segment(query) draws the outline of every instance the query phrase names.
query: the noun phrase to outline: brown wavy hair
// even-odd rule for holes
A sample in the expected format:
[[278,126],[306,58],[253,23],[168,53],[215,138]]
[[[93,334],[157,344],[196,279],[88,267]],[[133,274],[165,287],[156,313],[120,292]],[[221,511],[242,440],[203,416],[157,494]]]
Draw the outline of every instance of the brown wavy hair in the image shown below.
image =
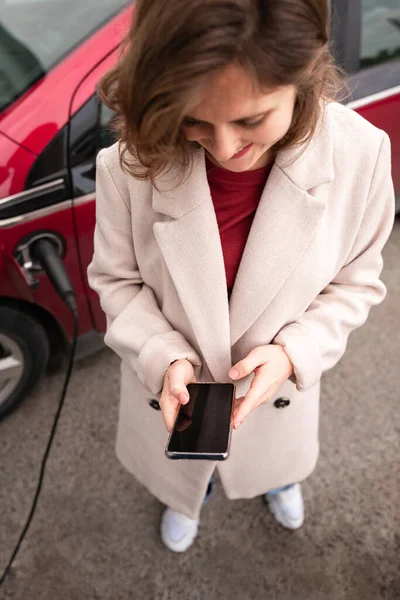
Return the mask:
[[346,87],[344,74],[335,64],[330,51],[329,35],[330,25],[329,0],[137,0],[131,28],[121,47],[118,63],[100,81],[100,94],[103,101],[116,112],[113,128],[117,137],[121,141],[120,152],[121,163],[135,178],[154,180],[157,175],[176,163],[185,168],[190,164],[193,148],[200,145],[187,141],[182,132],[182,120],[193,105],[196,94],[209,76],[231,63],[235,63],[245,69],[258,89],[270,90],[280,86],[296,85],[297,93],[292,122],[288,132],[272,149],[276,152],[308,141],[315,131],[322,107],[321,98],[328,101],[342,99]]

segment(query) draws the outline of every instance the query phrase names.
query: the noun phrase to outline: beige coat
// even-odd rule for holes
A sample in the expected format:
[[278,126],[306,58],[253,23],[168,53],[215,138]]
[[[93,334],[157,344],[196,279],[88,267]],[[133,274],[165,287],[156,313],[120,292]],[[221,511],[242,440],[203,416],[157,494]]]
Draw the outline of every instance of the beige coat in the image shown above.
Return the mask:
[[[350,332],[365,323],[370,307],[383,301],[387,290],[379,278],[382,268],[381,250],[389,236],[394,220],[394,195],[390,169],[390,144],[387,135],[340,104],[330,104],[311,143],[306,148],[282,152],[278,157],[263,192],[248,239],[229,303],[219,233],[205,170],[204,149],[195,150],[193,171],[187,180],[173,191],[175,171],[158,178],[159,192],[148,181],[138,181],[120,169],[117,144],[99,153],[97,180],[97,220],[94,258],[88,270],[90,284],[99,294],[108,323],[105,341],[122,359],[121,399],[116,450],[121,463],[162,502],[192,517],[196,518],[215,462],[169,461],[164,454],[167,436],[161,413],[150,407],[151,398],[159,398],[165,370],[173,359],[188,357],[193,363],[199,381],[229,381],[228,370],[256,346],[273,343],[283,344],[295,367],[295,376],[284,384],[276,397],[289,396],[291,405],[278,409],[272,401],[253,412],[233,436],[230,459],[217,465],[228,498],[251,498],[267,490],[306,478],[314,469],[318,454],[319,381],[322,373],[335,365],[344,353]],[[252,376],[238,384],[237,396],[245,395]]]

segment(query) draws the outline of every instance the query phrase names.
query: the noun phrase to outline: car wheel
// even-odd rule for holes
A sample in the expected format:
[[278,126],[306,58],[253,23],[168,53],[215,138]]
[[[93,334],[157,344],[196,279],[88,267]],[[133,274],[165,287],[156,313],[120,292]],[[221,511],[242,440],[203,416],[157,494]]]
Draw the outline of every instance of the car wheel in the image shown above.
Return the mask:
[[0,306],[0,420],[15,409],[30,393],[45,372],[49,354],[49,342],[45,330],[38,322],[22,311],[9,306]]

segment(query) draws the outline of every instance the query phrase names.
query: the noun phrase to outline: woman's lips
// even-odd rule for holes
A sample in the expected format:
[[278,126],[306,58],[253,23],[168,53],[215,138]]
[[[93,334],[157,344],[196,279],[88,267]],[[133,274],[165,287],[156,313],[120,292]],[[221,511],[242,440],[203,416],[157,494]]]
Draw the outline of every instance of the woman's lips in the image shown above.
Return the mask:
[[[241,150],[234,155],[229,159],[227,161],[223,161],[224,163],[234,159],[238,159],[244,156],[250,150],[254,143],[250,143],[250,144],[246,146]],[[206,151],[208,154],[210,158],[210,160],[216,164],[221,164],[223,163],[217,161],[217,159],[213,156],[211,152],[206,149]]]
[[235,159],[241,158],[243,156],[248,152],[253,145],[251,142],[250,144],[246,146],[240,151],[235,154],[230,160]]

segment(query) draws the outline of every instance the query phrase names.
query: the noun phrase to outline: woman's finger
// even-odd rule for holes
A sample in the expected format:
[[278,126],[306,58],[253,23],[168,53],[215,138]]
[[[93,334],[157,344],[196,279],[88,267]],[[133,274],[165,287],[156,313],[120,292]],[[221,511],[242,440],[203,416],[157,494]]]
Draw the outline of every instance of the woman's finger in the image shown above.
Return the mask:
[[258,406],[257,400],[248,393],[243,401],[240,405],[233,419],[233,428],[238,429],[247,416]]
[[186,387],[187,383],[196,383],[193,365],[185,359],[178,360],[171,364],[165,375],[163,388],[159,404],[163,415],[167,430],[172,431],[180,405],[187,405],[189,398],[189,393]]
[[259,368],[244,399],[240,404],[234,416],[233,425],[236,430],[247,416],[258,406],[262,403],[270,387],[271,382],[270,371],[267,364]]
[[170,393],[182,404],[186,404],[189,400],[189,394],[186,385],[193,380],[194,374],[193,366],[186,360],[180,360],[173,363],[167,371],[167,375]]
[[175,422],[177,414],[180,404],[180,402],[165,389],[164,389],[160,399],[159,403],[162,413],[166,427],[169,432],[171,431]]
[[271,351],[269,346],[260,346],[251,351],[246,357],[237,363],[230,369],[229,374],[230,377],[235,380],[241,379],[247,376],[252,372],[257,371],[258,367],[263,366],[268,360],[271,356]]
[[243,402],[245,397],[243,396],[239,398],[235,398],[234,403],[233,416],[235,416],[236,415],[239,408]]
[[194,369],[190,362],[186,360],[179,360],[171,364],[165,375],[163,391],[160,400],[160,406],[168,432],[171,431],[175,422],[178,410],[181,404],[186,405],[189,400],[189,394],[185,383],[194,379]]

